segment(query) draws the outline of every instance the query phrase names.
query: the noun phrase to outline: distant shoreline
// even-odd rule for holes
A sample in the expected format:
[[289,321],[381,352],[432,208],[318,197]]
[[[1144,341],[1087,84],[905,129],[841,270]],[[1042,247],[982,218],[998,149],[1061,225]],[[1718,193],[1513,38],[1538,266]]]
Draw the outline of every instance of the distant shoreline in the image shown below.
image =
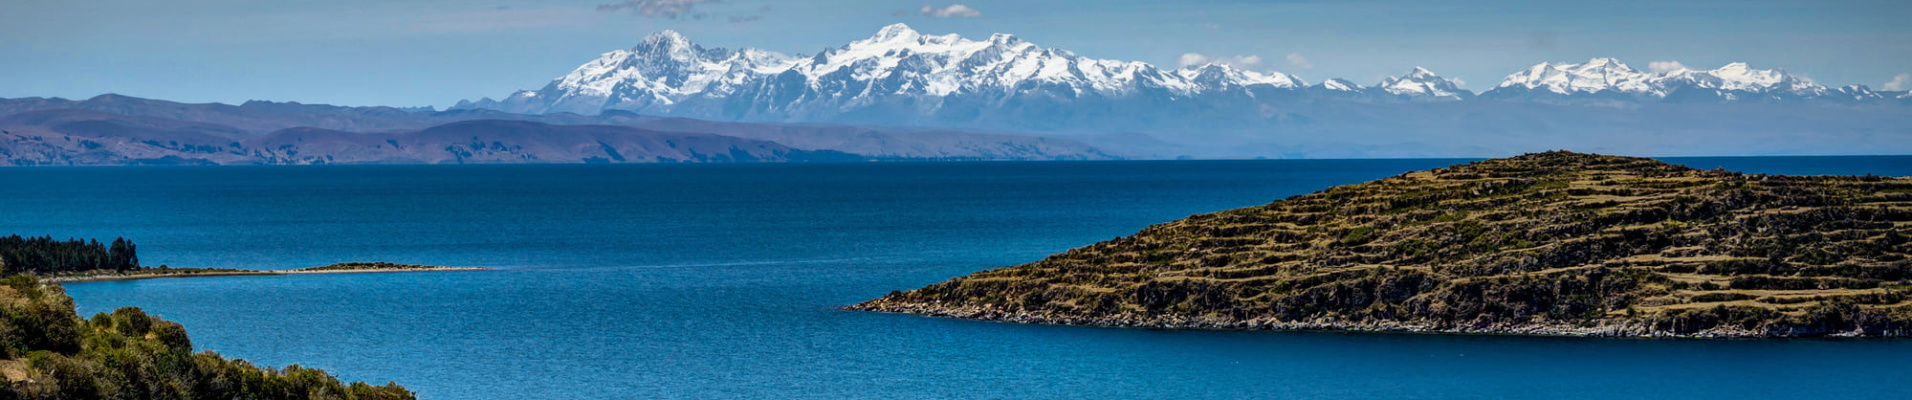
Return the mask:
[[455,271],[477,271],[490,269],[479,267],[456,267],[379,263],[342,263],[325,266],[283,270],[250,270],[228,269],[172,268],[164,270],[148,269],[130,273],[108,272],[94,272],[48,276],[40,276],[41,281],[47,283],[72,283],[169,278],[232,276],[299,275],[310,274],[375,273]]

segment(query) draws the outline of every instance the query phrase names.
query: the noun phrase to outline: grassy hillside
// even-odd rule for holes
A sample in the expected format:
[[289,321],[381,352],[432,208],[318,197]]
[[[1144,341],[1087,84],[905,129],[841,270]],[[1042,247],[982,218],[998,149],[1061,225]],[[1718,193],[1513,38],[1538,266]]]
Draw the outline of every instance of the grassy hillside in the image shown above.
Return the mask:
[[1148,227],[1137,234],[1071,250],[1033,263],[981,272],[915,290],[893,293],[850,308],[967,318],[1044,323],[1158,327],[1275,329],[1335,329],[1632,335],[1731,336],[1912,335],[1907,228],[1912,225],[1912,179],[1879,177],[1801,177],[1698,170],[1648,159],[1550,152],[1421,171],[1284,199],[1267,205],[1217,212]]

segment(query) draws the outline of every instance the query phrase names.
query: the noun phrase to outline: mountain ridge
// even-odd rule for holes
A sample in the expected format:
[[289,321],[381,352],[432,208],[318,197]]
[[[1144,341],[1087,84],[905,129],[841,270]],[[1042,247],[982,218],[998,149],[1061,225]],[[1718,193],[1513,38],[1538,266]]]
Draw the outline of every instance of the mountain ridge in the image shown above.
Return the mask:
[[[820,124],[765,124],[711,121],[641,115],[613,110],[590,116],[567,113],[527,115],[488,110],[406,110],[388,107],[356,107],[252,101],[237,106],[216,103],[189,104],[109,94],[78,101],[55,98],[0,99],[0,164],[23,165],[169,164],[390,163],[450,163],[479,160],[451,156],[449,147],[477,148],[441,138],[421,154],[415,146],[404,150],[389,148],[388,140],[401,140],[416,133],[462,128],[480,128],[469,121],[490,121],[488,127],[508,126],[512,121],[549,126],[538,130],[578,141],[588,135],[693,137],[688,135],[715,135],[734,139],[740,148],[756,148],[758,141],[776,145],[763,148],[805,160],[1092,160],[1123,158],[1073,140],[1012,134],[926,129],[881,128]],[[594,146],[579,145],[516,154],[530,157],[517,162],[595,162],[587,159],[623,162]],[[715,156],[706,148],[702,158],[674,150],[645,151],[623,147],[646,160],[693,161],[783,160],[784,155],[756,152],[740,159]],[[531,135],[509,135],[491,140],[507,147],[528,146],[554,138]],[[281,135],[332,143],[320,151],[310,143],[277,141]],[[565,126],[591,126],[596,133],[584,134]],[[288,154],[281,146],[296,148],[307,145],[301,154]]]
[[1022,133],[1077,140],[1099,148],[1143,158],[1339,158],[1488,156],[1564,148],[1651,155],[1766,155],[1912,153],[1912,95],[1854,87],[1831,89],[1781,70],[1761,70],[1737,63],[1710,70],[1676,68],[1659,72],[1640,71],[1608,57],[1581,63],[1542,63],[1512,74],[1497,87],[1477,94],[1423,67],[1364,86],[1341,78],[1314,83],[1277,71],[1261,71],[1216,63],[1168,69],[1136,61],[1097,59],[999,34],[980,39],[920,33],[903,25],[891,25],[866,38],[810,55],[734,56],[758,50],[711,50],[674,32],[657,34],[635,48],[610,52],[539,89],[515,92],[503,100],[465,101],[453,108],[589,114],[615,110],[652,115],[735,122],[814,123]]
[[[666,114],[741,117],[764,114],[804,114],[791,103],[823,101],[838,107],[857,107],[883,95],[947,98],[989,93],[1000,102],[1026,95],[1115,98],[1152,93],[1177,98],[1239,94],[1266,96],[1269,90],[1294,91],[1287,96],[1318,94],[1304,79],[1277,71],[1259,71],[1212,63],[1165,70],[1144,62],[1085,58],[1063,49],[1045,48],[1002,32],[978,41],[952,34],[928,36],[899,23],[880,28],[873,36],[809,56],[784,54],[750,48],[734,50],[699,46],[675,30],[653,33],[631,49],[612,51],[537,90],[520,91],[500,100],[462,101],[453,108],[489,108],[521,113],[570,112],[585,114],[614,109]],[[1641,72],[1611,58],[1594,58],[1584,63],[1542,63],[1509,75],[1481,97],[1506,100],[1560,100],[1541,96],[1521,96],[1538,92],[1567,97],[1610,91],[1627,94],[1633,101],[1810,101],[1826,97],[1833,90],[1781,70],[1759,70],[1738,62],[1708,71],[1681,67],[1661,72]],[[1420,66],[1405,75],[1384,78],[1373,86],[1346,88],[1346,80],[1330,79],[1339,90],[1365,91],[1409,99],[1433,101],[1468,100],[1478,95]],[[1670,97],[1679,90],[1716,92],[1710,98],[1692,94]]]
[[1805,78],[1792,75],[1782,70],[1757,70],[1742,62],[1734,62],[1713,70],[1698,70],[1677,66],[1665,71],[1653,72],[1638,71],[1612,58],[1594,58],[1585,63],[1542,63],[1509,76],[1493,89],[1483,93],[1482,97],[1504,99],[1572,100],[1576,94],[1599,95],[1607,91],[1618,96],[1605,96],[1640,101],[1694,102],[1748,101],[1804,101],[1824,98],[1834,91]]
[[238,138],[194,135],[112,119],[86,121],[86,125],[8,126],[0,132],[0,164],[20,166],[51,165],[225,165],[573,163],[633,163],[862,161],[870,158],[836,151],[801,150],[768,141],[710,134],[671,132],[611,125],[558,125],[516,120],[474,120],[454,122],[414,131],[363,133],[308,127],[287,128],[261,135]]

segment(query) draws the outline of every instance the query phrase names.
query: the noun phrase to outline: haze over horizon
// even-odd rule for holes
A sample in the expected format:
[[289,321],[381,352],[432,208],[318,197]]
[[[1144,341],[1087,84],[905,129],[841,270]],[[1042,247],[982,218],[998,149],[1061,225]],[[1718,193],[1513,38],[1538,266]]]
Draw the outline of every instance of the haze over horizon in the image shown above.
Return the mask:
[[937,3],[890,1],[803,2],[675,0],[498,1],[477,3],[434,0],[383,2],[258,2],[215,0],[156,3],[113,0],[87,3],[32,1],[0,3],[0,13],[16,17],[0,27],[0,47],[14,62],[0,64],[0,75],[36,78],[0,82],[0,97],[90,97],[107,92],[178,101],[238,103],[251,99],[347,105],[436,106],[537,87],[606,51],[629,48],[647,34],[667,29],[680,31],[702,45],[808,54],[866,37],[885,24],[906,23],[928,34],[954,33],[977,39],[1001,32],[1094,58],[1143,61],[1168,69],[1187,63],[1221,62],[1252,70],[1285,72],[1314,83],[1343,77],[1365,86],[1420,65],[1464,83],[1465,90],[1485,91],[1509,74],[1540,62],[1581,62],[1594,57],[1614,57],[1643,69],[1655,63],[1709,69],[1735,61],[1795,73],[1830,87],[1859,84],[1883,90],[1912,90],[1912,30],[1904,27],[1912,9],[1891,1],[1633,2],[1593,5],[1484,1],[1433,3],[1411,2],[1059,1],[1031,4],[992,0]]

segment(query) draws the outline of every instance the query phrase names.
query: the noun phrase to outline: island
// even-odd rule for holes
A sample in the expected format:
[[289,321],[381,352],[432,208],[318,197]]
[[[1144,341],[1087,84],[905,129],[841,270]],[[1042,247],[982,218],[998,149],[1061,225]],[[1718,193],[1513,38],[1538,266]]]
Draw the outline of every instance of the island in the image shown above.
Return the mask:
[[914,290],[897,291],[847,309],[1026,323],[1159,328],[1377,331],[1617,336],[1739,337],[1906,336],[1912,333],[1907,229],[1912,223],[1912,179],[1876,176],[1784,176],[1695,169],[1648,159],[1556,151],[1469,163],[1332,188],[1263,205],[1198,215],[1145,228],[1136,234],[1069,250],[1032,263],[980,272]]

